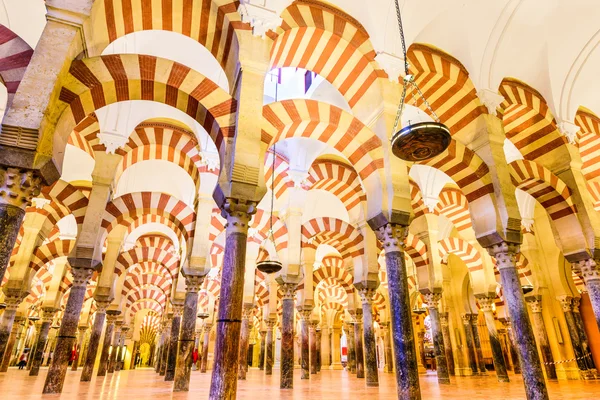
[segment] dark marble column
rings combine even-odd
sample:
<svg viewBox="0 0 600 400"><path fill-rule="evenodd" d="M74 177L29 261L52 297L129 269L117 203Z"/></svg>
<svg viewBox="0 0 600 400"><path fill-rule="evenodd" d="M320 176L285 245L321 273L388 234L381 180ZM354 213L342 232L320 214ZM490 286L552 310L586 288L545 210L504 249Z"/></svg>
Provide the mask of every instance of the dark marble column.
<svg viewBox="0 0 600 400"><path fill-rule="evenodd" d="M89 342L87 353L81 377L81 381L90 381L92 377L93 369L96 359L102 333L106 316L106 309L110 303L106 301L101 301L95 300L97 308Z"/></svg>
<svg viewBox="0 0 600 400"><path fill-rule="evenodd" d="M273 338L276 321L272 320L268 320L264 322L267 326L266 341L266 348L265 371L265 375L272 375L272 371L274 362L274 343Z"/></svg>
<svg viewBox="0 0 600 400"><path fill-rule="evenodd" d="M32 170L0 166L0 192L2 192L2 196L0 196L0 282L2 282L22 223L25 216L25 209L31 205L32 198L38 195L40 191L42 180L38 173ZM0 347L0 356L3 356L3 349ZM0 346L4 344L0 341Z"/></svg>
<svg viewBox="0 0 600 400"><path fill-rule="evenodd" d="M473 375L478 375L478 367L472 328L471 322L471 314L465 314L461 316L463 323L465 334L466 347L467 349L469 365L472 371Z"/></svg>
<svg viewBox="0 0 600 400"><path fill-rule="evenodd" d="M510 355L513 367L514 374L521 374L521 362L520 362L516 344L515 339L514 333L509 320L507 320L506 324L507 336L509 347Z"/></svg>
<svg viewBox="0 0 600 400"><path fill-rule="evenodd" d="M97 376L105 376L108 368L109 356L109 352L112 340L115 323L120 311L113 310L109 310L106 312L107 318L107 323L104 335L104 339L97 374Z"/></svg>
<svg viewBox="0 0 600 400"><path fill-rule="evenodd" d="M260 347L259 366L259 370L264 370L265 362L265 355L266 357L265 351L266 347L265 346L266 336L266 332L267 331L263 330L260 332L261 340Z"/></svg>
<svg viewBox="0 0 600 400"><path fill-rule="evenodd" d="M113 333L113 337L111 347L111 351L108 362L107 371L109 373L113 373L115 370L115 366L119 358L120 350L119 346L121 334L121 329L123 324L123 320L117 320L114 325L115 325Z"/></svg>
<svg viewBox="0 0 600 400"><path fill-rule="evenodd" d="M54 316L57 310L53 308L44 308L42 314L42 322L35 350L31 367L29 374L31 376L38 376L40 367L41 365L45 347L47 342L48 335Z"/></svg>
<svg viewBox="0 0 600 400"><path fill-rule="evenodd" d="M565 296L560 299L568 329L569 334L577 365L580 371L580 374L583 379L589 379L590 377L589 369L585 360L585 354L582 346L580 332L578 328L573 310L573 298Z"/></svg>
<svg viewBox="0 0 600 400"><path fill-rule="evenodd" d="M410 306L410 294L408 286L408 277L404 259L403 242L408 232L408 226L388 223L382 226L373 226L374 222L369 221L370 226L374 229L378 239L384 245L387 272L388 276L388 286L390 301L390 311L394 347L394 355L396 371L396 380L398 388L398 399L420 400L421 398L418 374L417 356L414 339Z"/></svg>
<svg viewBox="0 0 600 400"><path fill-rule="evenodd" d="M33 327L34 325L34 336L31 341L30 344L30 349L29 356L27 361L26 370L30 371L32 366L34 357L36 352L37 344L39 340L39 336L41 329L41 322L39 321L35 321Z"/></svg>
<svg viewBox="0 0 600 400"><path fill-rule="evenodd" d="M246 380L246 376L248 368L247 360L248 354L250 331L250 319L253 312L253 304L244 304L242 311L242 320L240 338L239 355L238 378L240 380Z"/></svg>
<svg viewBox="0 0 600 400"><path fill-rule="evenodd" d="M160 356L159 365L159 376L165 376L167 367L167 360L169 352L170 337L172 324L172 320L173 314L171 313L166 315L164 322L163 320L164 325L163 332L163 341L162 348Z"/></svg>
<svg viewBox="0 0 600 400"><path fill-rule="evenodd" d="M478 327L478 315L479 314L475 313L471 315L471 319L470 321L472 326L473 336L477 358L479 370L479 375L485 376L488 375L482 350L480 337Z"/></svg>
<svg viewBox="0 0 600 400"><path fill-rule="evenodd" d="M21 327L24 322L24 318L17 316L14 320L6 348L5 354L2 360L0 367L0 372L7 372L10 363L13 356L14 349L18 334Z"/></svg>
<svg viewBox="0 0 600 400"><path fill-rule="evenodd" d="M167 362L165 376L165 381L173 381L175 376L175 371L177 358L178 340L180 331L181 323L181 316L183 309L183 304L173 304L173 317L171 323L171 328L169 340L169 348L167 358Z"/></svg>
<svg viewBox="0 0 600 400"><path fill-rule="evenodd" d="M299 309L299 313L301 318L301 330L300 334L301 338L300 354L301 362L301 379L310 379L310 359L309 334L309 330L310 318L312 313L312 309Z"/></svg>
<svg viewBox="0 0 600 400"><path fill-rule="evenodd" d="M548 394L534 336L522 290L520 280L516 266L515 259L516 255L519 251L518 245L503 242L487 249L495 259L500 273L504 296L517 344L525 389L528 400L548 400Z"/></svg>
<svg viewBox="0 0 600 400"><path fill-rule="evenodd" d="M78 341L75 358L72 363L72 369L73 371L77 371L79 365L79 361L81 357L81 353L83 348L84 339L87 328L87 326L79 326L78 328L79 332L79 336Z"/></svg>
<svg viewBox="0 0 600 400"><path fill-rule="evenodd" d="M317 368L317 372L320 372L322 363L321 356L322 333L320 328L316 328L316 338Z"/></svg>
<svg viewBox="0 0 600 400"><path fill-rule="evenodd" d="M595 379L596 375L596 368L595 364L591 355L591 351L589 345L589 341L582 317L580 311L580 298L573 298L573 314L575 318L577 329L579 333L582 350L584 355L583 359L591 373L590 379Z"/></svg>
<svg viewBox="0 0 600 400"><path fill-rule="evenodd" d="M318 321L309 321L309 333L310 355L310 374L317 374L318 369L317 358L317 348L318 346L316 329L318 325Z"/></svg>
<svg viewBox="0 0 600 400"><path fill-rule="evenodd" d="M542 356L546 373L547 379L552 380L557 380L556 370L552 353L543 318L541 296L532 296L527 298L527 301L531 310L536 337Z"/></svg>
<svg viewBox="0 0 600 400"><path fill-rule="evenodd" d="M362 302L363 320L364 358L365 362L366 378L366 385L370 387L379 387L378 375L377 356L376 343L373 322L373 314L372 310L373 304L373 298L376 292L376 288L361 288L359 292Z"/></svg>
<svg viewBox="0 0 600 400"><path fill-rule="evenodd" d="M216 340L212 375L209 398L214 399L235 399L237 391L237 377L239 357L239 347L242 310L248 223L255 210L256 203L246 203L228 198L221 211L227 219L224 258L222 270L220 297L216 330Z"/></svg>
<svg viewBox="0 0 600 400"><path fill-rule="evenodd" d="M573 265L573 269L583 280L588 293L595 316L598 327L600 330L600 259L593 260L589 259L578 263L578 265Z"/></svg>
<svg viewBox="0 0 600 400"><path fill-rule="evenodd" d="M73 277L73 282L64 312L60 329L58 335L53 357L45 382L43 390L43 394L57 393L61 393L72 349L76 339L76 335L79 319L85 296L87 285L93 273L93 269L80 267L76 267L72 265L71 270Z"/></svg>
<svg viewBox="0 0 600 400"><path fill-rule="evenodd" d="M201 368L200 372L202 373L206 373L207 369L208 361L208 355L210 336L210 332L212 327L212 323L207 323L205 322L203 326L204 337L203 344L202 353Z"/></svg>
<svg viewBox="0 0 600 400"><path fill-rule="evenodd" d="M5 294L5 300L6 308L5 308L0 321L0 365L0 372L6 372L6 369L2 368L4 358L10 359L10 355L12 351L12 346L9 348L9 343L18 306L19 306L23 298L21 293L15 295L9 294ZM13 345L14 347L14 340Z"/></svg>
<svg viewBox="0 0 600 400"><path fill-rule="evenodd" d="M441 293L428 293L424 295L427 303L431 324L431 328L435 355L437 367L437 371L438 383L443 384L450 384L449 374L445 351L443 336L439 314L439 305L442 295Z"/></svg>
<svg viewBox="0 0 600 400"><path fill-rule="evenodd" d="M443 339L445 352L449 375L455 376L455 364L453 354L449 325L448 316L448 312L443 312L445 313L440 313L440 323Z"/></svg>
<svg viewBox="0 0 600 400"><path fill-rule="evenodd" d="M294 353L294 299L295 291L297 287L297 283L280 283L280 290L282 293L282 311L281 328L282 336L281 345L280 378L280 389L293 389Z"/></svg>
<svg viewBox="0 0 600 400"><path fill-rule="evenodd" d="M188 274L185 275L186 291L179 341L178 357L177 357L173 391L189 391L189 386L193 361L193 355L195 344L195 339L194 337L198 304L198 293L204 280L204 276Z"/></svg>
<svg viewBox="0 0 600 400"><path fill-rule="evenodd" d="M505 327L498 330L504 358L506 367L508 371L513 371L513 367L511 363L509 346L508 341L508 332L506 327L509 323L507 320L499 319L502 324Z"/></svg>
<svg viewBox="0 0 600 400"><path fill-rule="evenodd" d="M499 382L509 382L509 379L500 342L499 336L497 331L495 318L493 312L493 305L495 301L495 294L488 296L477 296L477 300L484 315L488 332L493 359L494 367Z"/></svg>
<svg viewBox="0 0 600 400"><path fill-rule="evenodd" d="M391 339L390 322L381 322L380 325L383 330L383 334L385 353L385 363L384 372L389 373L394 373L393 358L393 352L391 343Z"/></svg>
<svg viewBox="0 0 600 400"><path fill-rule="evenodd" d="M343 327L346 334L347 343L348 351L347 359L348 371L351 373L356 374L356 355L354 335L354 322L345 322Z"/></svg>
<svg viewBox="0 0 600 400"><path fill-rule="evenodd" d="M124 364L126 355L126 348L125 343L127 332L129 331L129 327L128 326L124 326L121 328L121 332L119 345L120 351L118 354L118 359L115 366L115 371L119 371L124 368ZM135 353L132 353L132 359L134 354Z"/></svg>
<svg viewBox="0 0 600 400"><path fill-rule="evenodd" d="M355 314L356 316L356 321L354 325L355 354L356 358L356 370L357 378L365 378L364 367L364 352L363 348L362 317L362 309L357 309Z"/></svg>

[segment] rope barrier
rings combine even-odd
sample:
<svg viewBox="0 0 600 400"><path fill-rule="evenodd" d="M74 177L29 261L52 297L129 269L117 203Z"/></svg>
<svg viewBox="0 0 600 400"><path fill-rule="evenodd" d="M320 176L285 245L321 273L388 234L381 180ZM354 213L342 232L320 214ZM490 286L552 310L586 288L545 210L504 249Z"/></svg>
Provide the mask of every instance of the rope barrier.
<svg viewBox="0 0 600 400"><path fill-rule="evenodd" d="M585 358L590 358L592 354L590 353L587 354L580 357L576 357L571 359L566 360L562 360L553 362L546 362L542 364L544 365L553 365L571 362L581 360Z"/></svg>

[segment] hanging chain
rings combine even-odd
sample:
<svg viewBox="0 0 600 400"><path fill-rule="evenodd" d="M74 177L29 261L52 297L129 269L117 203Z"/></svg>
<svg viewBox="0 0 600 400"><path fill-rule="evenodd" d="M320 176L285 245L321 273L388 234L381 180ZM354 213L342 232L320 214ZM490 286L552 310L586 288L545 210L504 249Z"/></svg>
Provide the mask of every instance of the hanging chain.
<svg viewBox="0 0 600 400"><path fill-rule="evenodd" d="M271 241L275 244L274 242L273 227L273 222L274 200L274 196L275 198L274 189L275 164L276 158L276 143L274 143L273 146L272 153L273 151L272 161L272 165L271 188L271 199L270 222L270 227L269 232L271 237Z"/></svg>
<svg viewBox="0 0 600 400"><path fill-rule="evenodd" d="M399 30L404 61L404 69L405 75L403 79L403 89L401 99L397 111L394 124L393 133L397 132L398 125L404 110L405 99L407 94L407 85L409 85L421 98L429 111L434 118L436 122L440 121L438 117L414 80L414 77L409 72L409 65L407 57L407 52L399 3L399 0L394 0L395 4L396 13Z"/></svg>

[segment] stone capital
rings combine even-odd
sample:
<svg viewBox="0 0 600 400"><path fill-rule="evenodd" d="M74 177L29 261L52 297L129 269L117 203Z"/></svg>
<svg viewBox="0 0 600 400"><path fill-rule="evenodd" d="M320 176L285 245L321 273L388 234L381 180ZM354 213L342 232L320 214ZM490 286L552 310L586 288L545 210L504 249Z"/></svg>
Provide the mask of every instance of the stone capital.
<svg viewBox="0 0 600 400"><path fill-rule="evenodd" d="M254 305L250 303L247 303L243 305L242 310L242 319L247 320L251 317L254 311Z"/></svg>
<svg viewBox="0 0 600 400"><path fill-rule="evenodd" d="M496 259L497 263L497 268L500 270L507 268L516 268L516 255L520 252L520 248L518 244L511 243L505 242L501 242L491 246L487 248L489 254Z"/></svg>
<svg viewBox="0 0 600 400"><path fill-rule="evenodd" d="M86 287L93 274L94 270L90 268L75 267L71 266L71 271L73 278L73 287Z"/></svg>
<svg viewBox="0 0 600 400"><path fill-rule="evenodd" d="M250 202L228 198L223 205L221 212L222 216L227 220L226 228L229 232L242 233L247 234L249 223L249 221L254 213L256 213L256 202Z"/></svg>
<svg viewBox="0 0 600 400"><path fill-rule="evenodd" d="M489 114L495 116L497 115L497 109L500 104L504 101L504 97L495 91L487 89L482 89L477 91L477 95L481 102L487 109Z"/></svg>
<svg viewBox="0 0 600 400"><path fill-rule="evenodd" d="M108 310L106 311L107 317L107 323L110 324L115 324L116 321L121 312L117 310Z"/></svg>
<svg viewBox="0 0 600 400"><path fill-rule="evenodd" d="M532 313L541 313L542 311L542 304L541 297L539 296L529 296L531 297L526 297L526 300L529 305L531 309Z"/></svg>
<svg viewBox="0 0 600 400"><path fill-rule="evenodd" d="M267 31L274 30L281 25L283 19L277 15L276 11L252 3L248 0L241 0L238 8L242 21L242 22L249 23L252 27L252 32L254 36L259 36L265 39Z"/></svg>
<svg viewBox="0 0 600 400"><path fill-rule="evenodd" d="M173 317L181 317L183 311L184 305L183 303L176 303L172 302L172 305Z"/></svg>
<svg viewBox="0 0 600 400"><path fill-rule="evenodd" d="M563 312L570 312L574 310L572 310L573 302L573 298L570 296L565 296L567 295L563 296L559 296L558 299L561 305Z"/></svg>
<svg viewBox="0 0 600 400"><path fill-rule="evenodd" d="M436 309L439 307L439 303L442 297L442 293L437 293L433 292L432 294L431 292L429 293L424 294L425 301L427 304L427 308L432 309Z"/></svg>
<svg viewBox="0 0 600 400"><path fill-rule="evenodd" d="M37 172L27 169L16 168L0 166L0 204L6 204L21 208L23 210L30 206L33 198L39 195L42 183L42 179Z"/></svg>
<svg viewBox="0 0 600 400"><path fill-rule="evenodd" d="M363 287L358 290L362 303L363 304L365 304L372 305L374 297L376 293L376 289L367 287Z"/></svg>
<svg viewBox="0 0 600 400"><path fill-rule="evenodd" d="M560 133L565 136L570 144L576 144L577 138L577 134L580 130L579 126L572 122L564 120L560 120L558 123L558 128Z"/></svg>
<svg viewBox="0 0 600 400"><path fill-rule="evenodd" d="M312 308L307 308L299 307L298 310L298 312L302 321L310 322L310 318L312 314Z"/></svg>
<svg viewBox="0 0 600 400"><path fill-rule="evenodd" d="M374 231L378 240L382 243L386 252L398 252L403 251L405 246L404 243L409 231L408 226L399 224L387 223Z"/></svg>
<svg viewBox="0 0 600 400"><path fill-rule="evenodd" d="M186 290L188 292L193 292L198 293L204 281L204 276L185 274L185 278Z"/></svg>
<svg viewBox="0 0 600 400"><path fill-rule="evenodd" d="M492 312L493 310L493 306L495 302L495 297L491 296L481 295L479 296L475 296L479 305L480 305L481 309L484 313L487 312Z"/></svg>
<svg viewBox="0 0 600 400"><path fill-rule="evenodd" d="M265 323L267 327L267 328L272 330L275 326L276 324L276 320L272 319L268 319L264 321L266 322Z"/></svg>
<svg viewBox="0 0 600 400"><path fill-rule="evenodd" d="M461 319L462 319L464 324L467 325L471 323L472 317L473 314L467 313L461 315Z"/></svg>
<svg viewBox="0 0 600 400"><path fill-rule="evenodd" d="M296 290L298 285L295 283L281 283L280 281L279 285L279 289L282 294L282 300L291 299L293 300L295 296Z"/></svg>
<svg viewBox="0 0 600 400"><path fill-rule="evenodd" d="M600 281L600 267L598 266L598 262L592 259L587 260L580 261L577 263L572 263L573 271L577 273L583 279L586 284L592 281Z"/></svg>
<svg viewBox="0 0 600 400"><path fill-rule="evenodd" d="M51 323L56 313L57 309L56 309L52 307L47 307L42 309L42 319L41 317L42 323L46 322Z"/></svg>
<svg viewBox="0 0 600 400"><path fill-rule="evenodd" d="M106 313L108 306L109 308L110 302L111 301L105 300L101 300L95 299L95 303L97 308L96 311L98 313Z"/></svg>
<svg viewBox="0 0 600 400"><path fill-rule="evenodd" d="M581 298L579 297L574 297L572 300L572 308L573 312L575 312L579 313L580 311L580 302Z"/></svg>
<svg viewBox="0 0 600 400"><path fill-rule="evenodd" d="M448 321L449 316L448 312L443 312L439 314L440 318L440 325L443 326L448 326L449 324L449 319Z"/></svg>

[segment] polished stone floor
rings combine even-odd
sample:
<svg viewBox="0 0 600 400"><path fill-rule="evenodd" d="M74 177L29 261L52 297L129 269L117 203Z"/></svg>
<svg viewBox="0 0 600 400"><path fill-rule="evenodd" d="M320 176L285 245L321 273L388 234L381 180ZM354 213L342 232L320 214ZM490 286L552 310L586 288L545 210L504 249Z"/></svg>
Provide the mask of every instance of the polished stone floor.
<svg viewBox="0 0 600 400"><path fill-rule="evenodd" d="M296 370L293 390L279 391L279 371L274 371L275 375L267 377L258 369L250 369L247 381L238 381L238 399L266 400L287 399L334 399L338 400L363 398L380 399L396 399L395 385L393 375L380 373L380 388L366 388L365 383L344 371L323 371L308 381L300 381L300 371ZM172 383L163 381L153 370L147 369L119 372L100 379L94 378L90 383L79 383L81 368L77 373L69 370L61 399L96 399L103 400L124 399L128 400L147 399L155 400L170 399L207 399L211 373L202 374L197 371L192 372L192 381L190 393L171 393ZM494 376L454 378L451 385L439 387L434 373L421 376L421 386L424 399L456 399L465 400L488 399L525 399L522 381L519 377L511 376L512 383L499 384ZM58 398L58 395L41 395L47 369L41 369L39 377L29 377L26 371L11 368L7 373L0 374L0 394L3 399L17 399L21 400ZM582 399L600 399L600 381L562 381L548 384L551 400Z"/></svg>

